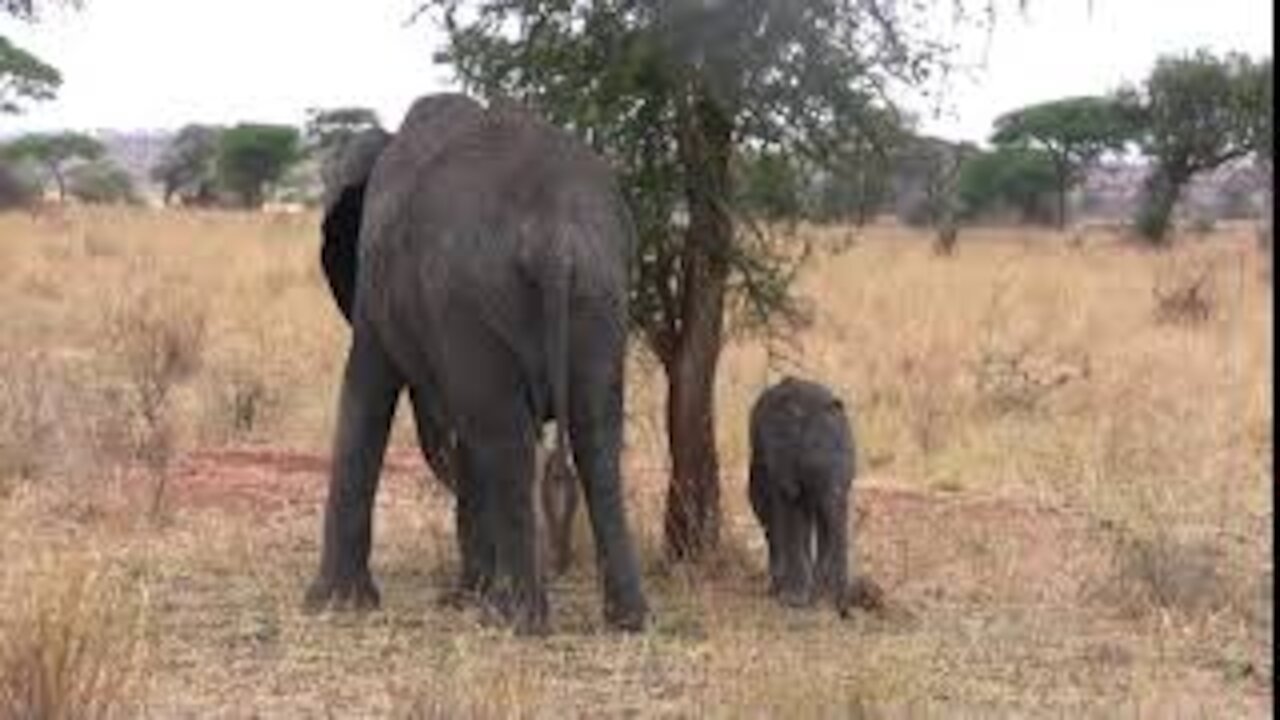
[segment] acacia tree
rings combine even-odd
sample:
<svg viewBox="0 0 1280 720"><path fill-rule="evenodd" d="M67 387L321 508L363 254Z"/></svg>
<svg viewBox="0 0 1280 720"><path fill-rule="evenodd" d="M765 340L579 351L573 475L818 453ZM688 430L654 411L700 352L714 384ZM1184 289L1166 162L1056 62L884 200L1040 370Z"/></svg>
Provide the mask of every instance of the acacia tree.
<svg viewBox="0 0 1280 720"><path fill-rule="evenodd" d="M1057 224L1060 229L1066 225L1068 192L1083 179L1085 171L1107 151L1122 151L1134 134L1133 123L1123 104L1113 98L1092 96L1063 99L1029 106L1006 114L997 119L991 141L1001 147L1028 147L1042 150L1051 161L1056 179L1057 205Z"/></svg>
<svg viewBox="0 0 1280 720"><path fill-rule="evenodd" d="M998 147L988 152L980 152L964 161L957 179L957 197L962 219L973 220L990 213L1011 210L1016 211L1022 222L1047 222L1053 214L1049 206L1058 190L1058 179L1053 162L1044 151L1025 147Z"/></svg>
<svg viewBox="0 0 1280 720"><path fill-rule="evenodd" d="M243 123L222 132L219 140L216 166L220 182L229 190L237 195L246 208L259 208L264 201L268 186L278 181L299 155L299 132L291 126Z"/></svg>
<svg viewBox="0 0 1280 720"><path fill-rule="evenodd" d="M380 121L376 112L369 107L310 108L307 112L308 117L304 129L304 135L310 149L322 151L339 146L362 131L381 127Z"/></svg>
<svg viewBox="0 0 1280 720"><path fill-rule="evenodd" d="M56 184L60 201L65 201L67 193L66 171L69 164L75 161L96 161L105 154L105 147L93 137L77 132L49 133L29 134L5 146L3 152L7 158L15 160L29 160L40 166Z"/></svg>
<svg viewBox="0 0 1280 720"><path fill-rule="evenodd" d="M1144 184L1144 200L1137 219L1137 230L1153 244L1164 244L1172 212L1186 184L1196 175L1245 156L1270 142L1270 60L1258 64L1245 55L1232 53L1220 58L1203 49L1188 55L1162 57L1140 89L1122 91L1121 96L1141 121L1138 144L1155 163Z"/></svg>
<svg viewBox="0 0 1280 720"><path fill-rule="evenodd" d="M176 194L183 203L206 203L212 200L216 183L216 165L221 129L211 125L189 124L180 129L164 150L151 171L152 178L161 184L164 204L168 205Z"/></svg>
<svg viewBox="0 0 1280 720"><path fill-rule="evenodd" d="M467 88L489 98L508 95L533 106L552 122L574 130L610 159L622 176L639 235L631 308L633 324L667 376L667 431L671 468L665 523L665 548L672 559L694 558L717 543L720 525L719 468L715 445L714 387L728 309L737 308L751 324L796 317L787 289L794 268L774 253L736 209L731 162L739 148L784 152L822 166L838 161L850 138L880 133L881 124L870 119L892 109L887 88L919 85L945 66L949 47L926 34L920 4L869 0L743 0L713 3L702 0L427 0L422 9L444 23L449 43L439 59L451 64Z"/></svg>
<svg viewBox="0 0 1280 720"><path fill-rule="evenodd" d="M23 111L23 103L31 101L46 101L54 98L63 80L59 71L25 50L13 44L5 36L0 36L0 114L17 114Z"/></svg>

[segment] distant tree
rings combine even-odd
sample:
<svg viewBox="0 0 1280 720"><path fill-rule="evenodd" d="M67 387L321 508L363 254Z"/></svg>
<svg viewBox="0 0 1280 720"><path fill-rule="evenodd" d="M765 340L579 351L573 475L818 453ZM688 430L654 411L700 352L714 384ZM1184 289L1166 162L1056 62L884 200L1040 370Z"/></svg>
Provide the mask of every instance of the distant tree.
<svg viewBox="0 0 1280 720"><path fill-rule="evenodd" d="M1142 151L1153 160L1153 167L1144 184L1143 200L1136 223L1140 233L1155 245L1165 242L1172 212L1185 186L1195 176L1259 150L1270 150L1270 60L1260 64L1243 55L1232 53L1220 58L1203 49L1187 55L1161 57L1140 89L1122 91L1120 96L1142 122L1138 140Z"/></svg>
<svg viewBox="0 0 1280 720"><path fill-rule="evenodd" d="M376 111L363 107L339 107L326 109L314 108L308 110L308 119L304 127L304 136L307 154L318 159L321 185L332 184L324 179L336 169L333 163L347 142L361 132L382 127Z"/></svg>
<svg viewBox="0 0 1280 720"><path fill-rule="evenodd" d="M132 176L117 164L109 159L105 158L91 162L80 164L70 168L66 173L68 192L79 201L92 204L135 204L140 202Z"/></svg>
<svg viewBox="0 0 1280 720"><path fill-rule="evenodd" d="M8 210L32 206L39 198L41 188L38 179L32 178L21 165L4 159L0 159L0 210Z"/></svg>
<svg viewBox="0 0 1280 720"><path fill-rule="evenodd" d="M23 103L49 100L55 97L63 79L59 71L28 52L10 42L6 37L0 35L0 114L17 114L23 111Z"/></svg>
<svg viewBox="0 0 1280 720"><path fill-rule="evenodd" d="M861 226L883 210L893 195L894 161L911 137L907 127L908 121L896 111L887 109L879 113L868 111L866 121L879 127L873 132L859 133L846 139L811 178L809 186L809 211L815 218L829 222L852 222Z"/></svg>
<svg viewBox="0 0 1280 720"><path fill-rule="evenodd" d="M245 207L257 208L262 205L269 187L279 180L300 155L299 134L295 128L287 126L245 123L226 130L220 135L216 167L219 180L225 188L236 195Z"/></svg>
<svg viewBox="0 0 1280 720"><path fill-rule="evenodd" d="M65 201L67 193L66 170L69 164L78 161L92 161L104 156L105 147L97 140L85 134L73 132L60 132L47 134L32 134L24 136L4 147L3 152L6 157L16 160L29 160L40 166L56 184L60 201Z"/></svg>
<svg viewBox="0 0 1280 720"><path fill-rule="evenodd" d="M49 5L59 5L75 9L82 7L83 0L50 0L50 2L41 2L37 0L0 0L0 12L28 22L35 21L38 17L41 7Z"/></svg>
<svg viewBox="0 0 1280 720"><path fill-rule="evenodd" d="M1060 228L1066 225L1068 191L1082 180L1087 169L1107 151L1122 151L1136 132L1131 115L1123 104L1112 97L1091 97L1062 99L1030 106L1006 114L997 119L991 140L994 144L1005 147L1023 146L1042 150L1052 163L1057 189L1057 223Z"/></svg>
<svg viewBox="0 0 1280 720"><path fill-rule="evenodd" d="M377 114L373 109L362 107L341 107L328 109L312 108L307 111L308 117L303 131L309 148L322 150L340 145L364 130L382 127Z"/></svg>
<svg viewBox="0 0 1280 720"><path fill-rule="evenodd" d="M164 204L169 205L176 194L184 204L203 204L212 200L217 182L216 162L218 154L221 129L214 126L195 124L189 124L179 130L151 169L151 177L162 186Z"/></svg>
<svg viewBox="0 0 1280 720"><path fill-rule="evenodd" d="M1035 148L1014 146L997 148L971 156L962 163L957 181L957 196L962 220L973 220L1004 211L1015 211L1021 221L1040 223L1052 221L1056 216L1051 208L1058 197L1060 178L1057 166L1048 152Z"/></svg>

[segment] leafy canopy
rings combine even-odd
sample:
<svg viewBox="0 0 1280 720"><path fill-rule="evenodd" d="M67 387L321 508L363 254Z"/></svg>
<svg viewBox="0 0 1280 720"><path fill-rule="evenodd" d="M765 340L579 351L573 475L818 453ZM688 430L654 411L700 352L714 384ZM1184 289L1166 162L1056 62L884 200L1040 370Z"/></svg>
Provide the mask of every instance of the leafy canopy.
<svg viewBox="0 0 1280 720"><path fill-rule="evenodd" d="M1053 161L1045 150L1023 147L998 147L992 151L980 153L967 159L961 167L957 185L958 200L963 218L969 220L1008 211L1015 212L1023 222L1045 222L1051 218L1050 200L1056 192L1058 179Z"/></svg>
<svg viewBox="0 0 1280 720"><path fill-rule="evenodd" d="M95 204L122 203L136 203L140 201L131 175L117 164L105 158L75 166L67 171L67 184L69 193L81 202Z"/></svg>
<svg viewBox="0 0 1280 720"><path fill-rule="evenodd" d="M54 98L62 82L62 77L59 71L25 50L11 43L7 38L0 36L0 114L16 114L23 111L23 103L49 100Z"/></svg>
<svg viewBox="0 0 1280 720"><path fill-rule="evenodd" d="M1257 152L1269 157L1272 145L1271 59L1256 62L1244 54L1230 53L1220 57L1202 49L1189 54L1162 57L1141 87L1123 90L1118 95L1140 122L1137 138L1141 149L1155 164L1146 182L1145 199L1137 221L1139 232L1154 242L1163 242L1182 188L1196 175Z"/></svg>
<svg viewBox="0 0 1280 720"><path fill-rule="evenodd" d="M222 130L216 126L189 124L179 130L151 169L151 177L162 185L166 204L176 193L186 200L209 194L216 178L216 163L219 147L219 141Z"/></svg>
<svg viewBox="0 0 1280 720"><path fill-rule="evenodd" d="M891 88L923 84L944 68L949 47L919 31L924 8L900 2L889 12L878 3L825 0L740 0L736 2L603 0L555 0L515 2L508 0L430 0L424 8L443 20L451 42L439 59L452 64L466 86L488 97L510 96L534 106L553 123L576 130L619 169L639 229L640 247L632 307L633 321L659 355L670 354L681 342L690 274L680 272L688 244L712 243L711 254L729 265L736 280L731 285L748 320L766 322L788 306L786 287L792 269L751 232L728 236L687 233L686 212L700 202L719 205L747 220L729 178L710 178L707 173L726 164L735 147L775 152L831 168L852 157L855 143L884 145L897 115L889 96ZM729 147L699 141L698 135L728 138Z"/></svg>
<svg viewBox="0 0 1280 720"><path fill-rule="evenodd" d="M105 153L105 147L96 139L86 134L75 132L59 132L57 133L36 133L23 136L5 146L4 153L8 158L33 160L46 166L59 167L73 159L96 160Z"/></svg>
<svg viewBox="0 0 1280 720"><path fill-rule="evenodd" d="M1022 147L1040 150L1050 162L1055 178L1059 225L1065 224L1067 193L1082 180L1087 169L1105 153L1122 151L1136 133L1137 125L1135 115L1125 104L1110 97L1085 96L1058 100L1029 106L1004 115L997 119L991 140L996 145L1008 148Z"/></svg>
<svg viewBox="0 0 1280 720"><path fill-rule="evenodd" d="M224 131L219 138L217 165L219 179L226 188L237 195L247 207L259 207L264 200L267 186L278 181L289 167L299 157L300 137L297 129L289 126L264 124L242 123Z"/></svg>
<svg viewBox="0 0 1280 720"><path fill-rule="evenodd" d="M321 108L312 108L308 110L304 133L308 145L313 149L323 150L338 146L363 131L382 127L376 111L365 107L340 107L327 109Z"/></svg>

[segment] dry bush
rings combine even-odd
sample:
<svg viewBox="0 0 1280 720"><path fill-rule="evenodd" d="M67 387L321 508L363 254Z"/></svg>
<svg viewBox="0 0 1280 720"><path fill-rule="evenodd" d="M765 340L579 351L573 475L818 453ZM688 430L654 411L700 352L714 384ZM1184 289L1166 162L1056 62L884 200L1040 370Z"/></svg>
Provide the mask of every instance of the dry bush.
<svg viewBox="0 0 1280 720"><path fill-rule="evenodd" d="M169 468L177 450L179 428L175 416L175 392L200 369L204 350L206 322L204 308L191 298L180 295L176 289L159 285L143 289L127 297L113 310L108 320L110 346L120 363L133 417L133 445L135 459L152 473L154 482L149 511L155 517L162 509Z"/></svg>
<svg viewBox="0 0 1280 720"><path fill-rule="evenodd" d="M47 360L37 357L23 357L11 352L0 355L0 481L9 478L29 480L43 474L49 463L57 456L53 453L59 428L61 398L56 397L57 387L50 381Z"/></svg>
<svg viewBox="0 0 1280 720"><path fill-rule="evenodd" d="M124 443L120 433L123 418L119 414L119 405L112 402L108 394L79 378L65 365L44 352L23 353L0 350L0 489L8 481L38 481L59 480L71 483L75 495L84 500L94 481L110 476L124 458Z"/></svg>
<svg viewBox="0 0 1280 720"><path fill-rule="evenodd" d="M1088 379L1090 367L1087 357L1076 363L1056 362L1025 347L1009 349L984 346L972 367L977 391L984 405L997 415L1041 410L1052 393L1075 379Z"/></svg>
<svg viewBox="0 0 1280 720"><path fill-rule="evenodd" d="M1179 276L1167 279L1158 279L1152 290L1155 303L1154 318L1159 323L1194 325L1205 323L1212 318L1216 299L1214 293L1212 268L1202 268L1197 272L1190 274L1184 272Z"/></svg>
<svg viewBox="0 0 1280 720"><path fill-rule="evenodd" d="M1122 611L1135 616L1142 616L1153 610L1175 611L1189 617L1202 616L1227 609L1235 603L1238 592L1233 580L1223 568L1224 554L1221 548L1209 541L1181 539L1166 529L1158 528L1149 534L1121 536L1115 543L1114 574L1111 579L1112 600Z"/></svg>
<svg viewBox="0 0 1280 720"><path fill-rule="evenodd" d="M61 560L33 578L23 578L32 583L26 596L7 606L4 620L0 622L0 718L63 720L85 720L134 717L137 709L136 654L140 632L138 602L124 582L83 560Z"/></svg>

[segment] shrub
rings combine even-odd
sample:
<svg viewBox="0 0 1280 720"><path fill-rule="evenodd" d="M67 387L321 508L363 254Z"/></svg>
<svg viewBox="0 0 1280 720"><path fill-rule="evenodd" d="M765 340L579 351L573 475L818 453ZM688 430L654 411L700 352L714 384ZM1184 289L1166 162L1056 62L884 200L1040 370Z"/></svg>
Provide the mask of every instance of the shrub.
<svg viewBox="0 0 1280 720"><path fill-rule="evenodd" d="M110 161L102 160L76 166L67 172L68 191L73 197L82 202L92 204L135 204L141 201L137 194L132 177L124 170Z"/></svg>
<svg viewBox="0 0 1280 720"><path fill-rule="evenodd" d="M0 718L38 718L46 720L75 720L129 716L134 697L135 651L137 645L136 604L120 583L82 562L60 563L33 581L33 591L16 606L6 607L7 622L0 623Z"/></svg>
<svg viewBox="0 0 1280 720"><path fill-rule="evenodd" d="M8 162L0 162L0 211L14 209L18 209L32 206L40 199L41 189L39 182L31 177L18 165Z"/></svg>
<svg viewBox="0 0 1280 720"><path fill-rule="evenodd" d="M121 364L131 403L134 458L152 473L155 481L150 508L151 515L157 516L162 508L169 466L176 449L176 431L174 413L174 391L197 372L202 362L206 326L204 309L155 287L140 292L115 310L110 320L111 343Z"/></svg>

